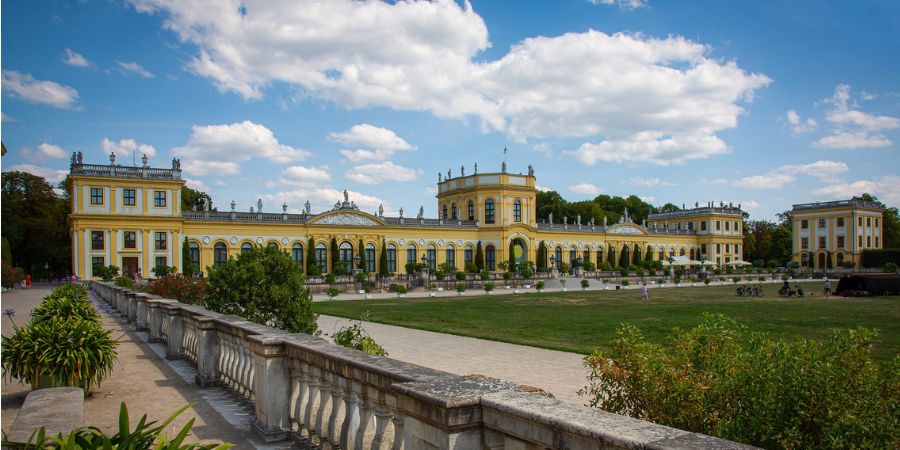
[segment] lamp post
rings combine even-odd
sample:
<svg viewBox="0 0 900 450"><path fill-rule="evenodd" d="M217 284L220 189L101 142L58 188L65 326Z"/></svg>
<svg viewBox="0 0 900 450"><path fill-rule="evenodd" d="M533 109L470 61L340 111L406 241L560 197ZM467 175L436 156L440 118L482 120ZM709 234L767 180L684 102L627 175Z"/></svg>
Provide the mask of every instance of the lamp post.
<svg viewBox="0 0 900 450"><path fill-rule="evenodd" d="M674 271L673 266L675 258L670 253L668 260L670 264L669 269L670 267L670 278L673 277L674 277Z"/></svg>
<svg viewBox="0 0 900 450"><path fill-rule="evenodd" d="M705 255L700 255L701 267L705 279L707 273L705 263L706 258Z"/></svg>
<svg viewBox="0 0 900 450"><path fill-rule="evenodd" d="M550 263L551 275L557 270L556 263L556 259L554 256L550 256Z"/></svg>
<svg viewBox="0 0 900 450"><path fill-rule="evenodd" d="M423 266L422 271L423 278L426 284L428 284L427 283L429 279L429 268L430 270L429 262L428 258L426 254L423 254L422 258L421 258Z"/></svg>
<svg viewBox="0 0 900 450"><path fill-rule="evenodd" d="M583 273L583 267L582 269L583 260L582 256L577 256L576 261L575 259L576 269L576 276L581 276Z"/></svg>
<svg viewBox="0 0 900 450"><path fill-rule="evenodd" d="M358 255L354 256L354 267L353 274L355 275L356 272L359 268L361 258L359 254L356 254Z"/></svg>

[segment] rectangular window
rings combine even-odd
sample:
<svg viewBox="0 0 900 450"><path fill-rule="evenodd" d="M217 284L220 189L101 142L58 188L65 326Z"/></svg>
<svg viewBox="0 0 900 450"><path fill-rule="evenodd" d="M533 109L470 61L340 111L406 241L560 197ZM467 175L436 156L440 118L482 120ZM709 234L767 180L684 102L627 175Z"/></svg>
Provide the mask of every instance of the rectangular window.
<svg viewBox="0 0 900 450"><path fill-rule="evenodd" d="M837 222L836 226L839 227L844 227L844 219L843 217L839 217L838 219L837 217Z"/></svg>
<svg viewBox="0 0 900 450"><path fill-rule="evenodd" d="M818 248L821 249L825 249L826 247L826 239L827 238L819 236L821 237L818 237Z"/></svg>
<svg viewBox="0 0 900 450"><path fill-rule="evenodd" d="M387 271L390 273L396 273L397 263L396 259L397 257L395 248L388 248L387 252Z"/></svg>
<svg viewBox="0 0 900 450"><path fill-rule="evenodd" d="M466 247L464 251L464 261L466 265L473 262L473 251L471 247Z"/></svg>
<svg viewBox="0 0 900 450"><path fill-rule="evenodd" d="M407 250L407 263L417 263L417 253L415 248L410 246Z"/></svg>
<svg viewBox="0 0 900 450"><path fill-rule="evenodd" d="M867 227L871 227L871 225L872 219L870 218L866 218L866 225Z"/></svg>
<svg viewBox="0 0 900 450"><path fill-rule="evenodd" d="M837 245L836 243L837 248L842 249L845 247L845 237L843 236L837 236Z"/></svg>
<svg viewBox="0 0 900 450"><path fill-rule="evenodd" d="M92 250L104 250L105 246L104 245L104 231L92 231L91 234L92 245L91 246Z"/></svg>
<svg viewBox="0 0 900 450"><path fill-rule="evenodd" d="M818 227L821 228L825 228L826 226L826 219L822 218L818 219Z"/></svg>
<svg viewBox="0 0 900 450"><path fill-rule="evenodd" d="M490 224L494 224L494 204L493 200L488 199L485 203L485 223Z"/></svg>
<svg viewBox="0 0 900 450"><path fill-rule="evenodd" d="M721 244L716 244L716 253L721 253Z"/></svg>
<svg viewBox="0 0 900 450"><path fill-rule="evenodd" d="M445 251L445 261L448 267L456 268L455 257L455 248L447 248Z"/></svg>
<svg viewBox="0 0 900 450"><path fill-rule="evenodd" d="M700 224L701 224L701 231L706 231L707 229L707 223L706 221L702 221Z"/></svg>
<svg viewBox="0 0 900 450"><path fill-rule="evenodd" d="M875 220L875 226L876 228L879 227L879 220L877 217Z"/></svg>
<svg viewBox="0 0 900 450"><path fill-rule="evenodd" d="M866 247L871 247L871 236L867 236L866 241Z"/></svg>
<svg viewBox="0 0 900 450"><path fill-rule="evenodd" d="M688 230L694 230L694 223L692 222L687 222Z"/></svg>
<svg viewBox="0 0 900 450"><path fill-rule="evenodd" d="M103 188L90 188L90 201L92 205L103 205Z"/></svg>
<svg viewBox="0 0 900 450"><path fill-rule="evenodd" d="M877 235L875 238L875 248L878 248L879 246L879 238Z"/></svg>
<svg viewBox="0 0 900 450"><path fill-rule="evenodd" d="M159 257L155 257L155 264L154 268L160 266L167 266L167 258L163 256Z"/></svg>
<svg viewBox="0 0 900 450"><path fill-rule="evenodd" d="M136 248L136 232L132 231L124 231L123 234L124 241L122 246L127 249L132 249Z"/></svg>
<svg viewBox="0 0 900 450"><path fill-rule="evenodd" d="M725 253L730 253L730 244L725 244Z"/></svg>
<svg viewBox="0 0 900 450"><path fill-rule="evenodd" d="M721 221L716 221L716 229L717 231L721 231Z"/></svg>
<svg viewBox="0 0 900 450"><path fill-rule="evenodd" d="M859 236L858 239L858 247L862 247L863 244L863 240L862 236Z"/></svg>
<svg viewBox="0 0 900 450"><path fill-rule="evenodd" d="M809 245L808 243L809 239L805 237L801 238L801 249L808 249Z"/></svg>
<svg viewBox="0 0 900 450"><path fill-rule="evenodd" d="M157 207L166 207L166 192L164 191L154 191L154 206Z"/></svg>
<svg viewBox="0 0 900 450"><path fill-rule="evenodd" d="M725 231L730 231L730 222L725 222Z"/></svg>
<svg viewBox="0 0 900 450"><path fill-rule="evenodd" d="M317 246L315 250L316 254L316 263L323 274L324 273L328 272L327 255L327 250L324 244L319 244L322 246Z"/></svg>
<svg viewBox="0 0 900 450"><path fill-rule="evenodd" d="M136 206L136 189L124 189L123 194L123 206Z"/></svg>
<svg viewBox="0 0 900 450"><path fill-rule="evenodd" d="M366 262L366 271L369 273L375 273L376 269L376 258L375 253L376 253L374 248L365 248Z"/></svg>
<svg viewBox="0 0 900 450"><path fill-rule="evenodd" d="M861 227L862 227L863 224L862 219L863 221L862 217L859 217L858 220L858 226Z"/></svg>
<svg viewBox="0 0 900 450"><path fill-rule="evenodd" d="M167 250L167 232L155 232L155 250Z"/></svg>
<svg viewBox="0 0 900 450"><path fill-rule="evenodd" d="M702 255L706 255L707 253L707 245L705 244L701 244L701 253Z"/></svg>
<svg viewBox="0 0 900 450"><path fill-rule="evenodd" d="M98 272L98 268L104 267L105 265L104 257L100 256L101 257L92 257L92 275L97 272Z"/></svg>
<svg viewBox="0 0 900 450"><path fill-rule="evenodd" d="M801 229L808 229L809 227L809 225L808 220L801 220Z"/></svg>

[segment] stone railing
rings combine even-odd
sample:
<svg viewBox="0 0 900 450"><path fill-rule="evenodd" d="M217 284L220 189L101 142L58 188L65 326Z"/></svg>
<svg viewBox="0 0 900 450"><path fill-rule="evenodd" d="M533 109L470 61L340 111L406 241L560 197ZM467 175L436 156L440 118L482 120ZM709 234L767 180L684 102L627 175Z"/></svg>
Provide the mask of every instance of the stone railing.
<svg viewBox="0 0 900 450"><path fill-rule="evenodd" d="M108 177L131 178L153 179L166 180L181 180L181 172L180 168L172 169L129 166L111 165L79 164L72 164L70 170L72 175L99 176Z"/></svg>
<svg viewBox="0 0 900 450"><path fill-rule="evenodd" d="M335 449L439 449L646 448L650 449L701 448L750 448L736 443L559 401L546 394L505 381L477 376L460 376L338 346L321 338L304 334L292 334L246 321L240 317L214 313L203 308L134 291L103 282L87 282L98 297L119 311L130 324L146 323L150 341L167 343L167 358L184 359L197 366L196 383L202 387L218 386L230 390L254 405L253 430L266 442L293 440L296 448Z"/></svg>

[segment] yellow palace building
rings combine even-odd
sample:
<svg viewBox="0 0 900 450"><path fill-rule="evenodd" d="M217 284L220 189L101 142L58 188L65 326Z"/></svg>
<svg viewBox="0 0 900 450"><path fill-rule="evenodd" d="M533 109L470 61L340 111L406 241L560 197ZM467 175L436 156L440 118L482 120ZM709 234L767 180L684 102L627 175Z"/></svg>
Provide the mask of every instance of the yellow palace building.
<svg viewBox="0 0 900 450"><path fill-rule="evenodd" d="M848 261L859 267L862 251L868 249L882 249L883 231L881 224L884 206L880 203L857 199L850 200L810 203L793 205L792 213L793 241L793 260L802 266L818 269L828 269L828 258L832 267L839 267Z"/></svg>
<svg viewBox="0 0 900 450"><path fill-rule="evenodd" d="M479 241L483 249L486 269L496 272L500 261L508 261L511 250L519 261L537 261L537 249L542 240L548 248L548 260L608 262L617 267L622 260L661 259L682 255L721 264L742 258L742 216L739 206L709 204L682 211L650 215L644 224L634 223L626 214L617 224L583 222L580 217L537 219L535 177L531 165L526 174L507 173L505 162L500 172L464 174L439 178L437 200L439 218L425 218L421 207L415 216L405 215L402 207L395 217L361 211L345 192L330 211L312 212L308 201L300 214L287 214L287 205L281 205L281 212L263 212L262 201L249 211L236 211L232 201L230 211L184 211L180 209L182 180L180 162L174 159L170 168L150 168L145 155L142 167L116 165L114 154L107 165L83 164L81 153L73 155L70 171L72 210L70 217L73 270L80 278L93 278L93 266L116 265L129 275L139 271L143 277L150 277L152 268L161 264L182 269L182 242L187 238L193 265L206 271L223 263L246 247L270 244L286 251L305 268L309 263L307 246L312 242L318 265L324 270L331 266L330 241L335 238L339 247L337 258L348 263L362 253L367 272L377 272L382 252L387 252L387 272L404 273L407 262L425 263L433 270L444 262L461 269L474 258Z"/></svg>

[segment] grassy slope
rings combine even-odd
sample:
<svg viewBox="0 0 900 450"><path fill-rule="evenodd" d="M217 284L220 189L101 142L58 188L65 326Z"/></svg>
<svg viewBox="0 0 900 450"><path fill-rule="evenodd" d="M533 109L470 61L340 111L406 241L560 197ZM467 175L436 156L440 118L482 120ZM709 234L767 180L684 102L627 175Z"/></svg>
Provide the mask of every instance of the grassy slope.
<svg viewBox="0 0 900 450"><path fill-rule="evenodd" d="M821 337L833 329L845 329L860 326L880 329L880 341L875 348L876 356L883 360L900 353L900 299L896 298L821 298L821 283L806 283L804 289L818 291L814 297L803 299L781 299L775 295L776 285L765 285L768 296L761 298L739 298L734 295L734 286L652 289L650 301L642 302L638 290L608 291L580 291L494 296L318 302L313 305L318 313L358 319L367 311L371 321L439 332L455 334L586 354L598 346L607 349L620 323L635 323L651 341L662 342L672 327L688 328L698 323L704 312L722 313L746 323L755 329L786 337Z"/></svg>

